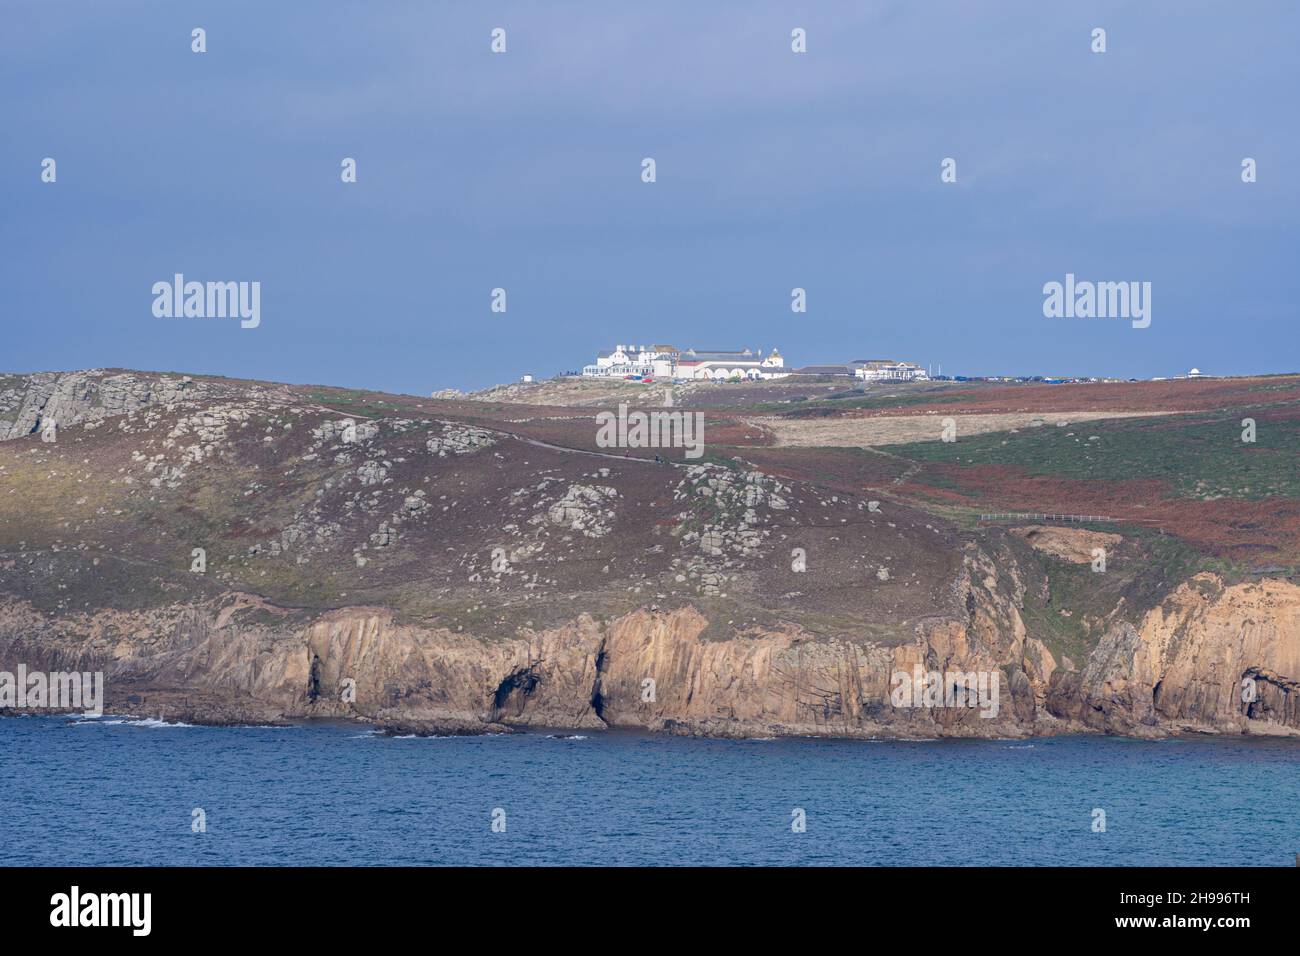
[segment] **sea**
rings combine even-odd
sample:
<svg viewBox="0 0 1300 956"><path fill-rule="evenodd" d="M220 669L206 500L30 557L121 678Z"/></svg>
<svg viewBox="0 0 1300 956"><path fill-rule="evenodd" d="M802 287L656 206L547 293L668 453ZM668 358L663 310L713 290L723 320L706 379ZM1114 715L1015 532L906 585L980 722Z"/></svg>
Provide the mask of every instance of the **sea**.
<svg viewBox="0 0 1300 956"><path fill-rule="evenodd" d="M359 725L314 722L288 727L207 727L108 715L98 718L0 717L0 858L4 865L829 865L1091 865L1294 866L1300 847L1300 741L1231 737L1144 741L1098 735L1012 740L856 741L809 738L712 740L616 731L545 731L477 737L406 737L381 735Z"/></svg>

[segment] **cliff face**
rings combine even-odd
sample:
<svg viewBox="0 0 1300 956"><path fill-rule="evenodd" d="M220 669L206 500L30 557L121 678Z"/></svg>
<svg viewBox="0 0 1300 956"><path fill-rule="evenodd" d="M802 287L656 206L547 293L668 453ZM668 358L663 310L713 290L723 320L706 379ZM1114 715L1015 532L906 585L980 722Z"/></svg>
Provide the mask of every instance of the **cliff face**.
<svg viewBox="0 0 1300 956"><path fill-rule="evenodd" d="M1050 712L1094 728L1118 733L1139 733L1172 729L1256 733L1300 731L1300 587L1276 579L1227 587L1213 574L1200 574L1181 585L1135 627L1124 622L1109 630L1080 673L1063 675L1054 683L1047 702Z"/></svg>
<svg viewBox="0 0 1300 956"><path fill-rule="evenodd" d="M709 621L693 605L662 612L643 608L600 624L585 613L559 626L500 641L398 623L387 610L353 606L301 622L249 595L231 594L207 605L49 620L29 607L10 603L0 613L0 659L26 661L29 669L104 670L109 709L196 721L249 722L310 717L358 718L395 729L437 733L473 733L518 727L627 728L717 736L822 735L849 737L1019 736L1087 730L1143 735L1196 731L1266 734L1300 734L1300 587L1280 581L1225 587L1212 574L1197 575L1144 616L1139 627L1120 622L1109 631L1080 671L1064 671L1040 642L1027 636L1016 605L1016 583L997 578L985 554L971 550L956 586L969 612L966 620L938 618L920 623L911 642L897 644L811 639L796 627L754 630L721 640L704 637ZM996 715L984 717L978 707L896 706L894 673L924 671L999 673Z"/></svg>

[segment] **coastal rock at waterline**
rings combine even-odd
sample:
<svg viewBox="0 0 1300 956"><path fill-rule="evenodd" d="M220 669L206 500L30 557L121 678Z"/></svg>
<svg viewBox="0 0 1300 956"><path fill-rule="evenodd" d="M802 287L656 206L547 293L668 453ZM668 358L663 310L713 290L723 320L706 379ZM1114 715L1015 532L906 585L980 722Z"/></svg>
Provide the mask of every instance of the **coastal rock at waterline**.
<svg viewBox="0 0 1300 956"><path fill-rule="evenodd" d="M584 614L558 626L491 641L442 629L399 623L383 608L348 607L306 620L249 595L228 594L207 604L138 612L110 611L52 621L18 601L0 606L0 658L50 670L104 670L109 710L223 723L322 717L353 718L422 732L465 733L524 727L625 727L714 736L824 735L850 737L1014 736L1084 730L1149 735L1194 730L1263 734L1300 734L1300 588L1280 580L1227 587L1211 574L1197 575L1133 625L1115 624L1080 669L1067 672L1026 632L1005 580L993 580L976 561L965 576L967 620L937 618L919 627L913 641L891 645L839 638L813 638L792 625L742 630L720 639L706 636L710 620L691 604L665 611L643 608L602 623ZM984 717L978 707L894 706L895 674L923 672L998 673L997 713Z"/></svg>

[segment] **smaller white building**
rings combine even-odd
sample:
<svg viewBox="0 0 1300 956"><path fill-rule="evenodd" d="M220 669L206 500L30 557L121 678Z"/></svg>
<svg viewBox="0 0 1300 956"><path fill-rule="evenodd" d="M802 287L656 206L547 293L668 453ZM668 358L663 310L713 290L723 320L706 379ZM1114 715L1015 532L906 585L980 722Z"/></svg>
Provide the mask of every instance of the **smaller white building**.
<svg viewBox="0 0 1300 956"><path fill-rule="evenodd" d="M929 377L925 369L913 363L890 360L878 359L874 360L856 360L850 363L856 377L865 381L927 381Z"/></svg>

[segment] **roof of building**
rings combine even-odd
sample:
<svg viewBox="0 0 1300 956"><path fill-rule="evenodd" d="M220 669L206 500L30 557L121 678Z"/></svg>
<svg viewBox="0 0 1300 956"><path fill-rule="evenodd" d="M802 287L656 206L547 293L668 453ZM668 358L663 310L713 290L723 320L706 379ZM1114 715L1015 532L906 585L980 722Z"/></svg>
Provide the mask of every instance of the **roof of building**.
<svg viewBox="0 0 1300 956"><path fill-rule="evenodd" d="M739 358L732 356L730 357L704 357L679 360L678 364L684 366L711 365L761 368L762 362L755 358Z"/></svg>
<svg viewBox="0 0 1300 956"><path fill-rule="evenodd" d="M621 350L626 354L633 355L644 352L649 352L678 358L685 364L708 362L734 362L742 365L760 363L764 357L762 350L753 350L748 348L737 350L679 348L664 343L650 346L620 345L614 349L600 350L596 353L597 359L609 359ZM768 357L780 357L779 350L773 348Z"/></svg>
<svg viewBox="0 0 1300 956"><path fill-rule="evenodd" d="M790 370L794 374L819 375L848 375L852 374L852 370L850 366L844 365L810 365Z"/></svg>
<svg viewBox="0 0 1300 956"><path fill-rule="evenodd" d="M682 355L698 361L721 360L725 361L738 360L756 360L761 358L761 353L756 353L749 349L737 350L693 349L688 349L681 352Z"/></svg>

